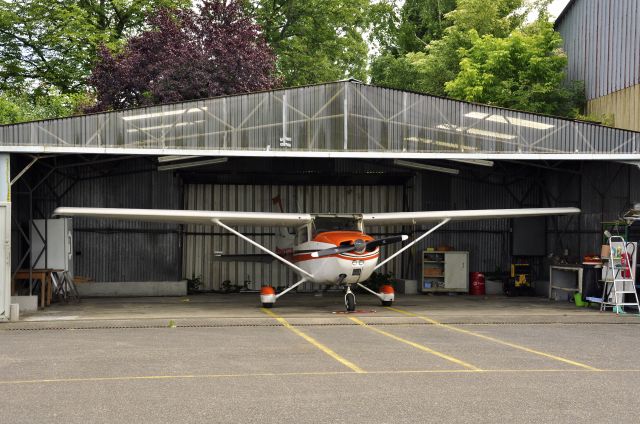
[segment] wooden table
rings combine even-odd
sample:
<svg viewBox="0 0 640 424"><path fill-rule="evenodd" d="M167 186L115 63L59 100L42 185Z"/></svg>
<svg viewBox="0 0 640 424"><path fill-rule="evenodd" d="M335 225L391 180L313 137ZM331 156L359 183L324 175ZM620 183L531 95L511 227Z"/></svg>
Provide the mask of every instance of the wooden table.
<svg viewBox="0 0 640 424"><path fill-rule="evenodd" d="M41 281L40 290L40 297L39 302L41 308L51 304L52 296L52 283L51 274L56 270L46 269L35 269L31 271L31 281ZM30 271L27 269L21 269L16 272L13 279L12 279L11 294L15 296L16 288L16 281L21 280L30 280Z"/></svg>

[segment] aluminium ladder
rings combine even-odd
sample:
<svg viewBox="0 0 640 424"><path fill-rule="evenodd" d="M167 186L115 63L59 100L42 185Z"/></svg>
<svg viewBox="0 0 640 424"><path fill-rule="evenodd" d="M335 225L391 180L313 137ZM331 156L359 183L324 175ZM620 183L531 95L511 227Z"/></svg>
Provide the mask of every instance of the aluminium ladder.
<svg viewBox="0 0 640 424"><path fill-rule="evenodd" d="M600 310L605 311L607 307L611 307L617 314L624 313L624 306L634 306L640 314L640 306L635 285L635 271L633 268L633 259L635 247L632 243L627 243L621 236L611 236L609 239L610 252L609 259L609 268L604 277L604 284L602 301ZM634 302L626 302L627 295L633 295ZM629 246L634 250L630 251ZM608 278L611 273L611 279Z"/></svg>

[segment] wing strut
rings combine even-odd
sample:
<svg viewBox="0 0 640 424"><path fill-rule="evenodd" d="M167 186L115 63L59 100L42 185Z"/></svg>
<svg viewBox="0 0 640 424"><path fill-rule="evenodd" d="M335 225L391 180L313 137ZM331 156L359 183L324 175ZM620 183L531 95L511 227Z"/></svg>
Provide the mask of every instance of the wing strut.
<svg viewBox="0 0 640 424"><path fill-rule="evenodd" d="M382 262L377 265L374 270L379 268L394 258L399 255L412 246L420 241L428 235L432 233L442 226L449 222L452 218L446 218L420 236L415 239Z"/></svg>
<svg viewBox="0 0 640 424"><path fill-rule="evenodd" d="M279 261L287 265L296 271L302 274L311 279L314 279L313 275L280 256L273 252L251 239L223 223L218 219L212 219L213 223L223 228L258 248L268 254L272 256Z"/></svg>
<svg viewBox="0 0 640 424"><path fill-rule="evenodd" d="M307 278L305 277L303 278L297 282L280 293L276 295L276 299L277 299L286 293L295 288L301 284L307 281Z"/></svg>

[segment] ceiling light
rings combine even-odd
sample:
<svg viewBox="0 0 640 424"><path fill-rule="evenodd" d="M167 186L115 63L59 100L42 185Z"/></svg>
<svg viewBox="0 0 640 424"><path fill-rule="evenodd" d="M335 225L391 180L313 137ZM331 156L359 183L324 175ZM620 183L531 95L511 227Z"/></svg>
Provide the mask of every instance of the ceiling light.
<svg viewBox="0 0 640 424"><path fill-rule="evenodd" d="M396 159L394 162L395 165L413 169L431 171L457 175L459 174L459 170L455 169L442 167L433 165L424 164L420 163Z"/></svg>
<svg viewBox="0 0 640 424"><path fill-rule="evenodd" d="M480 112L470 112L464 115L467 117L478 119L484 119L488 116L489 116L488 114Z"/></svg>
<svg viewBox="0 0 640 424"><path fill-rule="evenodd" d="M494 162L490 160L474 159L448 159L451 161L470 164L475 165L490 167L494 167Z"/></svg>
<svg viewBox="0 0 640 424"><path fill-rule="evenodd" d="M125 121L130 121L135 120L152 118L177 115L185 113L194 113L206 111L208 107L200 107L202 108L197 108L183 109L171 111L160 112L128 116L124 116L121 118Z"/></svg>
<svg viewBox="0 0 640 424"><path fill-rule="evenodd" d="M545 123L528 120L518 118L510 117L506 117L511 124L519 126L537 129L549 129L554 128L554 125L547 124Z"/></svg>
<svg viewBox="0 0 640 424"><path fill-rule="evenodd" d="M464 115L466 117L478 119L483 119L489 121L507 124L508 123L518 126L536 129L549 129L554 128L554 125L549 124L520 118L497 115L496 114L492 115L480 112L470 112Z"/></svg>
<svg viewBox="0 0 640 424"><path fill-rule="evenodd" d="M192 159L196 159L201 157L203 156L193 156L175 155L171 155L169 156L162 156L157 158L158 162L162 163L167 162L183 160Z"/></svg>
<svg viewBox="0 0 640 424"><path fill-rule="evenodd" d="M168 165L161 165L157 167L158 171L166 171L180 169L197 167L214 164L218 164L223 163L228 161L228 157L219 158L197 161L193 162L179 163Z"/></svg>
<svg viewBox="0 0 640 424"><path fill-rule="evenodd" d="M506 118L500 115L492 115L485 119L488 121L501 123L505 124L509 123L508 122Z"/></svg>

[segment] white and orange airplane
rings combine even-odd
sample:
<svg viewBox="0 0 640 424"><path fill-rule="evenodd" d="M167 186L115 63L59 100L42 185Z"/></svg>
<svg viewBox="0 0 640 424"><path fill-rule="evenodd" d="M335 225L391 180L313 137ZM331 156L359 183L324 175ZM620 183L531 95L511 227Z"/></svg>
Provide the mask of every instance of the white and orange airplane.
<svg viewBox="0 0 640 424"><path fill-rule="evenodd" d="M581 213L579 208L542 208L400 212L393 213L345 214L321 214L176 210L59 207L53 213L58 216L79 216L111 219L186 224L216 225L244 240L291 268L302 278L277 295L273 287L262 287L261 300L263 307L272 308L278 298L305 282L340 286L345 288L345 304L347 311L354 311L356 306L355 296L351 289L351 285L357 285L377 296L384 306L390 306L394 300L393 288L385 285L379 294L363 285L374 271L399 255L450 221L564 215ZM407 234L376 239L365 233L366 226L409 225L419 225L435 223L431 228L409 242L392 255L380 262L380 246L409 240ZM233 226L250 226L279 227L283 230L277 233L276 253L234 229ZM296 229L296 234L289 234L287 227ZM299 244L293 245L297 237Z"/></svg>

